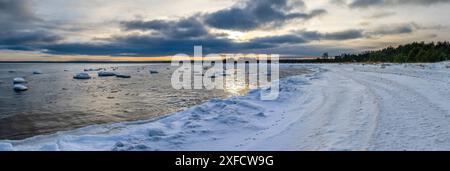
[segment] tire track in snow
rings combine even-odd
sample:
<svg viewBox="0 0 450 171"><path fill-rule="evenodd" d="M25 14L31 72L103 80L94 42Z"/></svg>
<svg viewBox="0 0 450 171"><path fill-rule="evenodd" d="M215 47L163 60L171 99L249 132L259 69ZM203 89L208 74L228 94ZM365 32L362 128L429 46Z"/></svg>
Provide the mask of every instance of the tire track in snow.
<svg viewBox="0 0 450 171"><path fill-rule="evenodd" d="M289 150L295 149L300 150L363 150L367 149L371 136L375 126L373 124L376 119L376 113L378 113L378 105L375 100L369 89L362 85L350 79L332 71L322 72L319 78L311 82L312 84L303 89L305 94L297 99L298 111L288 112L292 115L301 116L290 124L288 127L277 135L269 138L258 146L272 146L273 149L280 150L284 149Z"/></svg>
<svg viewBox="0 0 450 171"><path fill-rule="evenodd" d="M372 112L366 113L368 115L367 120L362 120L363 124L362 129L367 129L367 133L365 141L363 143L363 148L359 148L362 150L368 150L370 149L370 145L374 140L375 136L374 136L378 127L378 122L380 114L380 97L378 97L375 93L374 89L366 84L359 82L348 75L348 71L345 71L337 70L333 72L335 72L340 75L352 80L365 87L365 91L364 94L368 95L370 98L364 102L366 105L373 105L373 109Z"/></svg>
<svg viewBox="0 0 450 171"><path fill-rule="evenodd" d="M323 145L314 148L318 150L363 150L367 149L367 145L376 126L376 120L378 112L378 105L373 95L369 89L363 85L358 83L353 80L343 76L340 72L331 71L325 74L325 81L320 85L321 93L327 97L323 99L323 105L318 105L314 111L310 112L310 116L316 117L316 120L326 120L326 122L321 124L314 124L316 121L311 121L311 127L315 127L309 143L307 144L314 144L319 142ZM317 140L318 136L321 138Z"/></svg>
<svg viewBox="0 0 450 171"><path fill-rule="evenodd" d="M370 150L424 150L449 149L449 145L448 141L450 136L447 130L450 130L448 123L450 121L448 117L448 112L432 102L428 99L436 97L426 97L421 93L419 93L413 85L406 86L400 81L385 78L386 74L379 73L375 74L370 74L359 72L352 74L346 74L351 78L374 89L377 95L381 100L382 105L381 109L380 124L377 128L375 136L371 145ZM420 79L415 76L414 79Z"/></svg>
<svg viewBox="0 0 450 171"><path fill-rule="evenodd" d="M107 150L111 147L115 150L450 150L450 113L448 80L438 81L434 80L440 75L427 71L434 79L429 80L422 72L408 72L400 70L395 74L375 70L371 71L354 71L355 65L313 65L312 69L320 67L327 71L315 74L308 79L300 78L290 78L283 81L280 97L277 101L263 102L257 99L258 92L250 93L246 96L222 100L214 99L206 103L154 121L140 121L133 124L123 123L94 126L47 136L36 137L21 141L0 141L0 149L19 150Z"/></svg>

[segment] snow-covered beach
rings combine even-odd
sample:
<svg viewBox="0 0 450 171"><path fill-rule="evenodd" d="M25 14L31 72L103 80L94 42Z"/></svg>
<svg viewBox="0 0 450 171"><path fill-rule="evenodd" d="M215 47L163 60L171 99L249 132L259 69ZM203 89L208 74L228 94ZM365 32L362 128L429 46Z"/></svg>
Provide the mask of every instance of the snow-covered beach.
<svg viewBox="0 0 450 171"><path fill-rule="evenodd" d="M260 90L254 90L243 96L237 96L223 100L214 98L203 104L159 118L150 120L90 126L74 130L39 136L17 141L0 141L0 150L450 150L450 88L450 71L448 62L433 64L394 64L383 67L379 65L343 64L303 65L314 72L309 74L280 79L280 98L274 101L260 101L259 96Z"/></svg>

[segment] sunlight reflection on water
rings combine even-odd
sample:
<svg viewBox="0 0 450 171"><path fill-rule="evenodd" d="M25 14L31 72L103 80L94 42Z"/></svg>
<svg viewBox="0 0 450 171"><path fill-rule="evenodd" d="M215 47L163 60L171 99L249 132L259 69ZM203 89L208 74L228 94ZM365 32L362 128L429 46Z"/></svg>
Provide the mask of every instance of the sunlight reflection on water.
<svg viewBox="0 0 450 171"><path fill-rule="evenodd" d="M231 84L224 90L177 90L173 89L170 82L172 73L176 68L166 64L0 64L0 139L21 139L35 135L53 133L57 131L68 130L89 125L96 124L147 119L182 110L201 103L213 98L223 98L244 94L250 89L245 80L236 80L235 84ZM130 79L125 79L113 77L98 77L96 72L89 72L93 78L88 80L74 80L71 76L87 68L105 68L109 70L115 69L119 72L131 75ZM12 78L21 76L26 78L29 90L25 92L12 92ZM307 71L302 67L294 68L281 69L280 77L301 74ZM44 74L32 75L34 70L41 70ZM157 70L159 74L150 74L149 70Z"/></svg>

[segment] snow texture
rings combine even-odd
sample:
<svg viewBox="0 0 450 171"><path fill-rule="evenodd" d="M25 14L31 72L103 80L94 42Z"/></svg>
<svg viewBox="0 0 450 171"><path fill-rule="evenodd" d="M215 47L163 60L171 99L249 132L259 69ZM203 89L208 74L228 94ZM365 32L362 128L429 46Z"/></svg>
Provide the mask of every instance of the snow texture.
<svg viewBox="0 0 450 171"><path fill-rule="evenodd" d="M226 99L213 99L205 103L180 112L156 119L141 121L91 126L71 131L61 132L55 134L38 136L18 141L0 140L0 150L149 150L348 150L450 150L450 89L450 71L448 62L433 64L406 64L372 65L353 64L301 65L315 71L311 74L290 77L280 80L280 97L274 101L260 101L259 95L263 90L254 90L243 96Z"/></svg>

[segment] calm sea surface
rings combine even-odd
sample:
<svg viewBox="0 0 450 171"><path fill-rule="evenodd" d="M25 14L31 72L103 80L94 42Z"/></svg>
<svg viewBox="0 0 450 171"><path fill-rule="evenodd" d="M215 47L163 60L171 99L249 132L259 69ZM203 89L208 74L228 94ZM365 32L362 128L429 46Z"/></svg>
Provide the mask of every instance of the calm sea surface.
<svg viewBox="0 0 450 171"><path fill-rule="evenodd" d="M40 63L36 64L18 64L0 64L0 139L22 139L36 135L53 133L58 131L69 130L89 125L147 119L179 111L206 101L212 98L224 98L246 93L247 89L243 88L237 88L222 90L174 90L170 82L172 74L176 67L172 67L168 64L69 64L65 63L51 64ZM127 79L112 77L98 77L96 71L88 72L93 78L88 80L74 80L72 75L90 68L104 68L108 70L115 68L117 72L129 74L133 77ZM302 74L308 72L303 67L281 67L280 77ZM27 81L28 91L20 92L14 92L12 80L16 77L24 77ZM34 75L34 70L40 70L44 74ZM159 74L150 74L149 70L157 70Z"/></svg>

